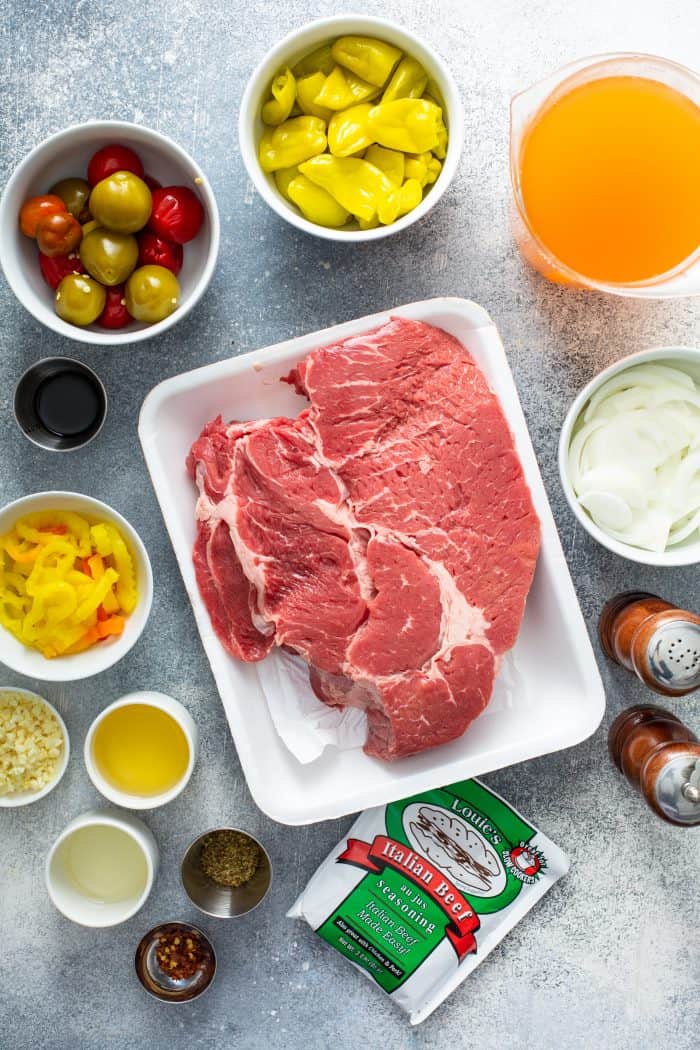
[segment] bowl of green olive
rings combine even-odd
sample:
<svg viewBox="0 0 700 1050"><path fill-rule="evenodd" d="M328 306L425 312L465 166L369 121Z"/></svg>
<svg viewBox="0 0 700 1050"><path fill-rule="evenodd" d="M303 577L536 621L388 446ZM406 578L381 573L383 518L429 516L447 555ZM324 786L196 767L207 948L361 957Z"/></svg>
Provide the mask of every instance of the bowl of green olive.
<svg viewBox="0 0 700 1050"><path fill-rule="evenodd" d="M104 121L70 127L41 142L16 168L0 200L0 265L13 292L29 312L43 325L68 338L96 345L118 345L142 341L166 331L190 311L206 291L217 261L220 233L218 210L209 182L193 159L179 145L158 132L128 122Z"/></svg>
<svg viewBox="0 0 700 1050"><path fill-rule="evenodd" d="M464 138L464 113L457 86L447 65L426 42L405 28L380 17L351 15L319 19L290 34L269 51L252 74L244 92L239 115L239 139L242 156L250 178L263 199L280 216L299 229L325 239L356 242L376 240L401 231L426 215L444 194L456 173Z"/></svg>

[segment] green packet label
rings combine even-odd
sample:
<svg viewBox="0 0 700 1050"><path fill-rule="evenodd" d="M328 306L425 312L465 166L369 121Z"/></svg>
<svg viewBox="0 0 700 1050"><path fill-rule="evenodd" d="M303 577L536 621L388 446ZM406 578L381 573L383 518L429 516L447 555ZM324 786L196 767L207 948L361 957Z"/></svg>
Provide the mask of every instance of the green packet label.
<svg viewBox="0 0 700 1050"><path fill-rule="evenodd" d="M371 978L409 1012L412 1021L422 1021L568 868L565 855L501 798L475 779L428 791L362 814L316 874L289 914L306 919L319 935Z"/></svg>

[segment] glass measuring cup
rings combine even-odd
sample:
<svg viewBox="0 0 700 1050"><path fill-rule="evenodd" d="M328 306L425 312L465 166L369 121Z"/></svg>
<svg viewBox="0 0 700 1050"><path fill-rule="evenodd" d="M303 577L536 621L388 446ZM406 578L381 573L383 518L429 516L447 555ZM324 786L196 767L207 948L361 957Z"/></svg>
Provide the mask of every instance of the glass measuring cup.
<svg viewBox="0 0 700 1050"><path fill-rule="evenodd" d="M670 298L700 294L700 246L673 268L642 280L618 282L593 278L578 271L561 260L535 232L524 201L521 180L521 166L523 145L533 124L553 104L576 88L602 78L619 77L643 78L666 85L700 106L700 77L691 70L665 59L641 54L620 53L594 56L573 62L517 95L511 100L510 163L512 192L511 221L514 237L524 257L549 280L579 288L588 288L625 296L643 298Z"/></svg>

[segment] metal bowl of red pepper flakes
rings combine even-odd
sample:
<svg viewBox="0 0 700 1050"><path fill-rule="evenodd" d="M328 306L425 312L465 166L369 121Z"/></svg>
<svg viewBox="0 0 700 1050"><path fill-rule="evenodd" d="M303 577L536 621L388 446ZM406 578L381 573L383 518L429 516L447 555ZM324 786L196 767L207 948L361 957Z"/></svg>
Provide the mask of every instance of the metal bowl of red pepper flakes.
<svg viewBox="0 0 700 1050"><path fill-rule="evenodd" d="M155 927L143 937L136 950L135 967L138 978L146 991L161 1001L178 1003L191 1001L203 993L212 983L216 970L216 958L212 944L202 931L190 924L179 922L168 922Z"/></svg>

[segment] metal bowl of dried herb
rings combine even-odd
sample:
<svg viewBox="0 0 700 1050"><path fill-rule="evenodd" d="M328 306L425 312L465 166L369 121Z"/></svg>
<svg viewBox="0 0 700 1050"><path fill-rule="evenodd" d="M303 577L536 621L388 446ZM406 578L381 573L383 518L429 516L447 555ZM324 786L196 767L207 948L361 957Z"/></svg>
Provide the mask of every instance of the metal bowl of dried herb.
<svg viewBox="0 0 700 1050"><path fill-rule="evenodd" d="M191 901L202 911L215 917L234 918L247 914L260 904L267 894L272 881L272 866L267 852L258 840L249 833L236 828L224 827L209 830L196 838L186 850L181 867L181 874L183 885Z"/></svg>

